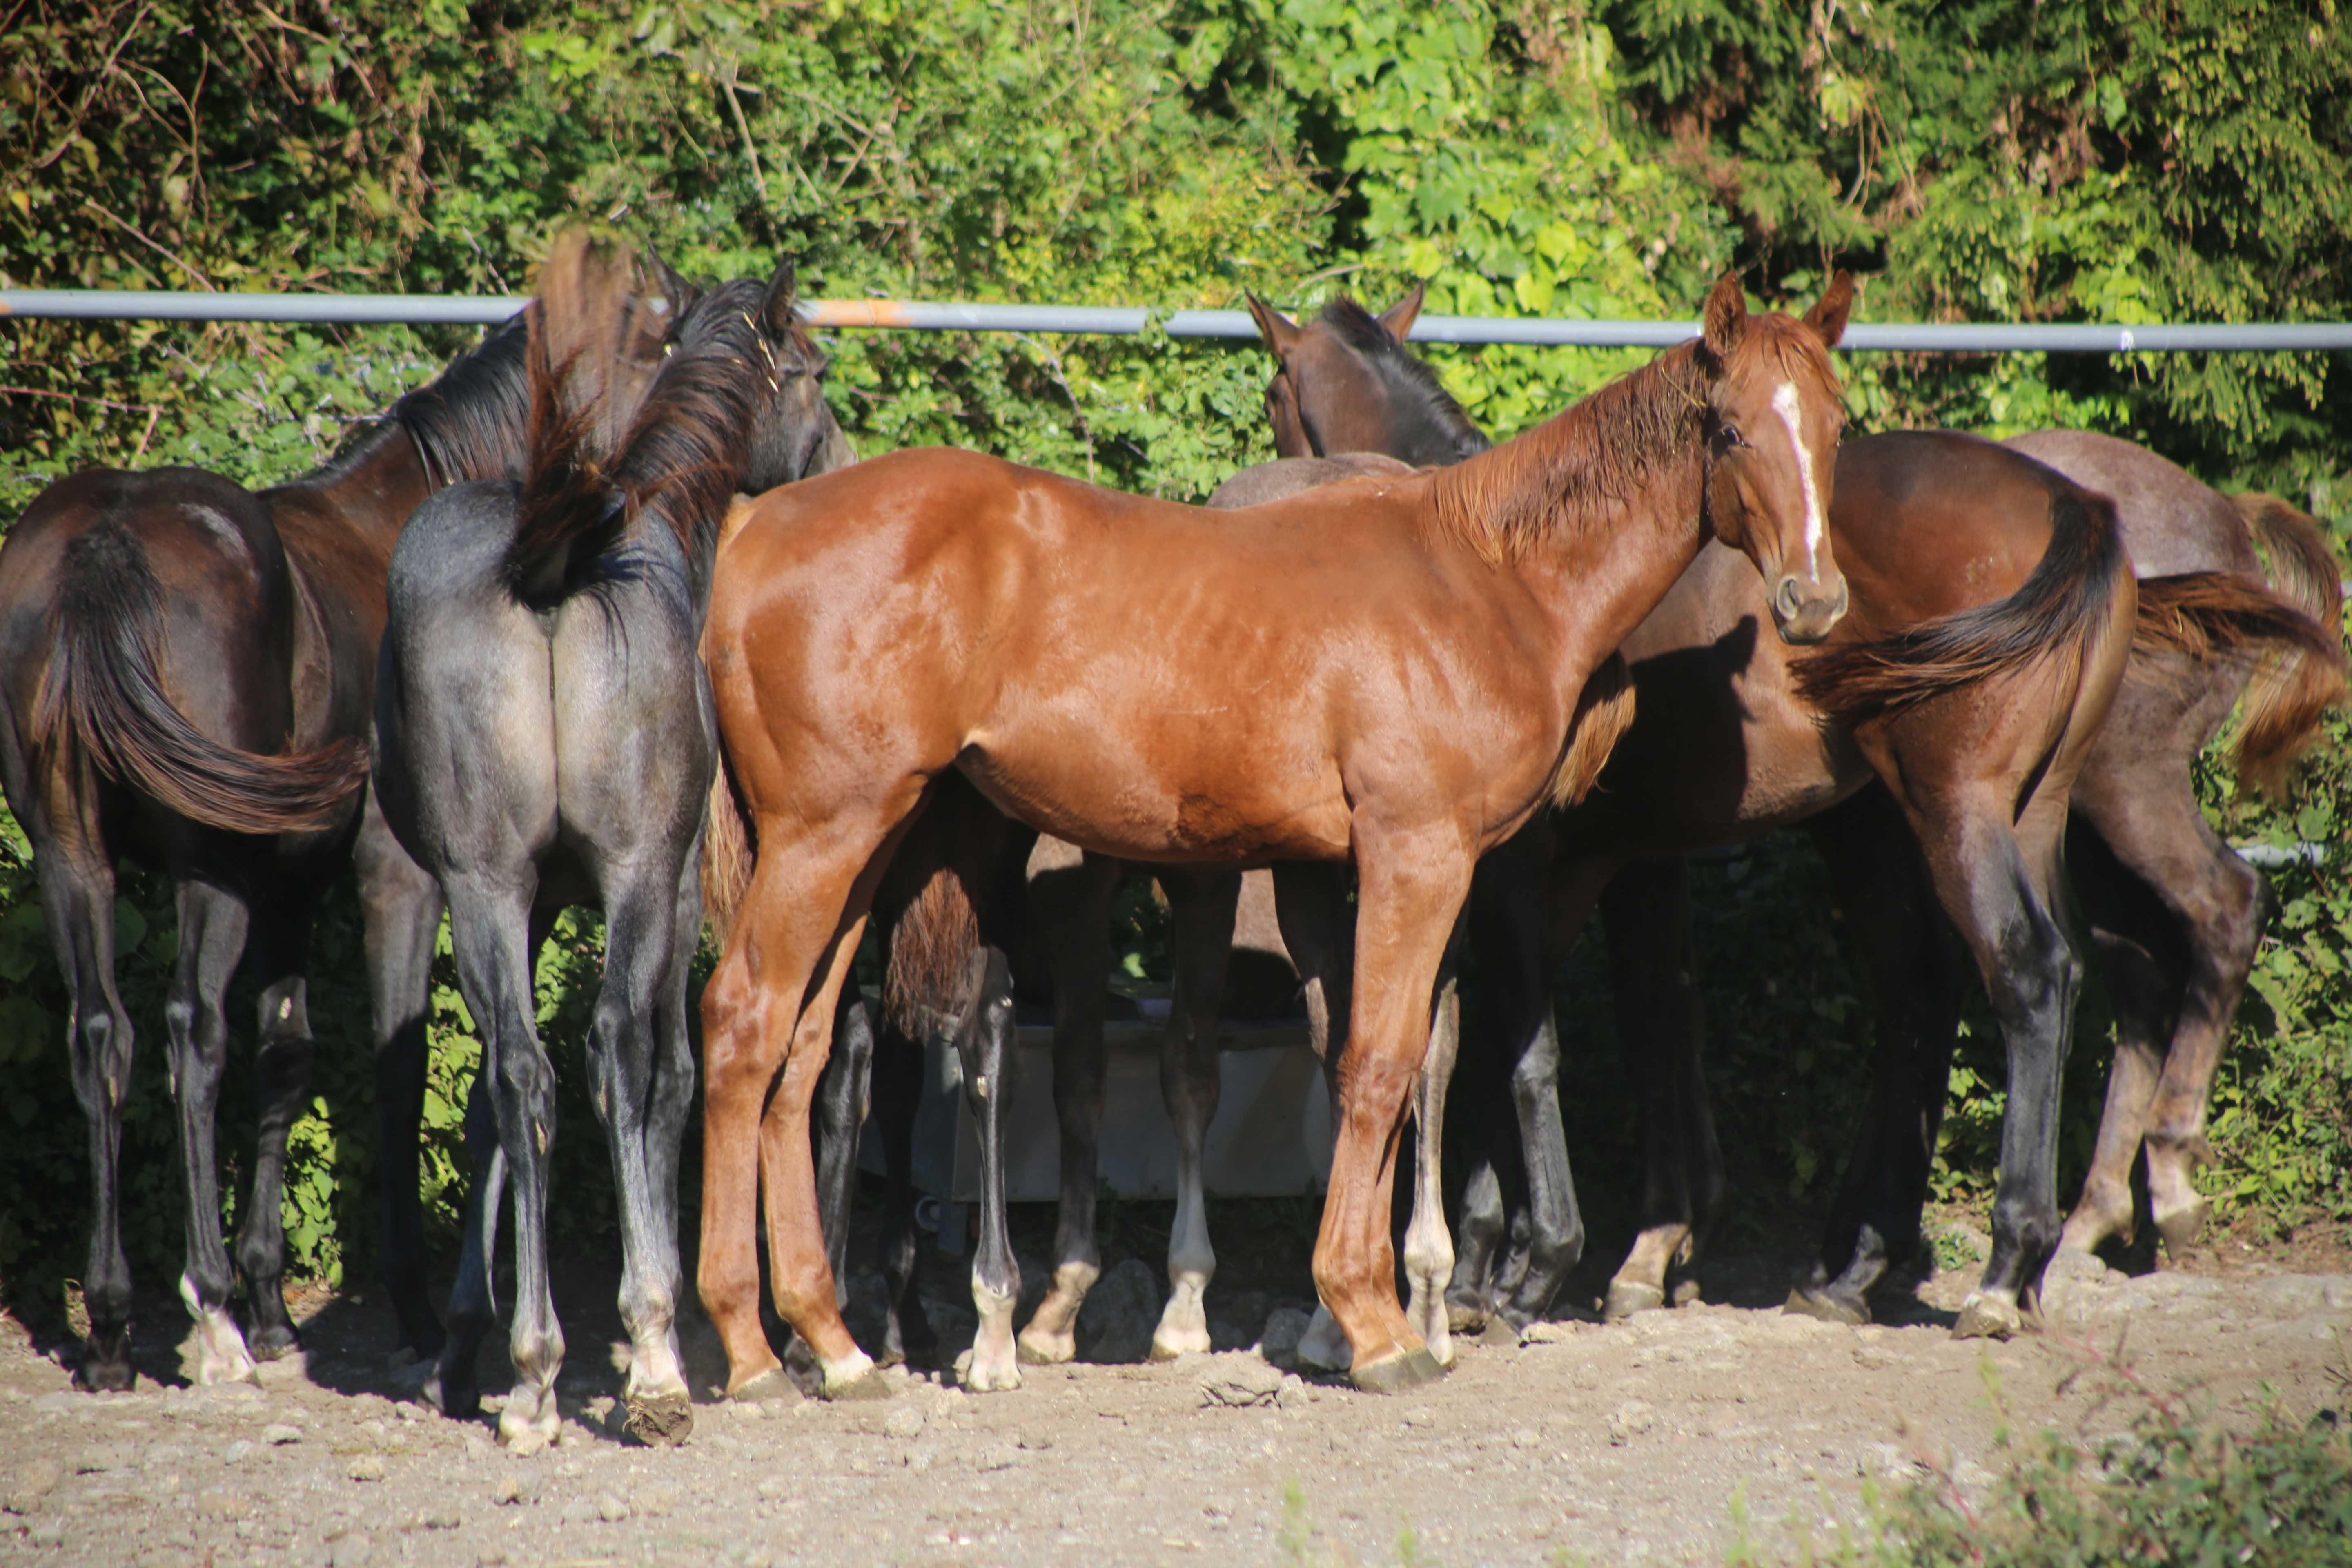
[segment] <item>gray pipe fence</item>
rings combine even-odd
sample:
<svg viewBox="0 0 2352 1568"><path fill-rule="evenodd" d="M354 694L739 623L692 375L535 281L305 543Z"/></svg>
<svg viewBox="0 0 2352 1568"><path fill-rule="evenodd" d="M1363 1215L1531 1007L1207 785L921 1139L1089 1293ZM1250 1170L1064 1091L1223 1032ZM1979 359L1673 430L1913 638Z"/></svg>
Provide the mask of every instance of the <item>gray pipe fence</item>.
<svg viewBox="0 0 2352 1568"><path fill-rule="evenodd" d="M101 319L361 324L495 324L509 319L528 302L522 297L0 289L0 319ZM1841 344L1845 350L1963 353L2122 353L2352 351L2352 323L2301 323L2090 325L2083 324L1854 323ZM1144 332L1153 319L1173 338L1255 339L1257 330L1245 311L903 301L870 300L808 301L803 311L812 325L826 329L993 331L1132 335ZM1695 321L1593 321L1422 315L1409 334L1413 342L1546 346L1660 348L1696 335Z"/></svg>

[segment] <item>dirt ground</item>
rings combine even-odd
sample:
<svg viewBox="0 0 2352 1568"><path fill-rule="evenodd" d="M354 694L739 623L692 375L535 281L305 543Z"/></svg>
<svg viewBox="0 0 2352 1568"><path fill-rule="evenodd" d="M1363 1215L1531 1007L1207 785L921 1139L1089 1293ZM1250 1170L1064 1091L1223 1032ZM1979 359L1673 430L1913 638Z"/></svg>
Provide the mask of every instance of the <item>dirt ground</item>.
<svg viewBox="0 0 2352 1568"><path fill-rule="evenodd" d="M416 1370L389 1365L390 1312L366 1291L304 1298L305 1353L266 1369L261 1384L191 1389L174 1370L175 1301L150 1311L138 1391L100 1398L68 1389L69 1336L0 1328L0 1563L226 1565L776 1563L1720 1563L1738 1534L1737 1510L1767 1558L1785 1559L1858 1516L1865 1479L1910 1477L1924 1459L1978 1489L1992 1479L1995 1397L2021 1431L2120 1432L2130 1412L2068 1374L2116 1344L2151 1386L2189 1387L2220 1421L2239 1423L2272 1396L2297 1416L2346 1400L2352 1344L2352 1261L2338 1248L2256 1254L2227 1240L2191 1255L2189 1267L2135 1277L2078 1263L2056 1272L2047 1331L2004 1344L1953 1341L1947 1330L1970 1271L1927 1281L1893 1323L1839 1328L1779 1311L1792 1258L1731 1253L1700 1268L1701 1301L1606 1328L1570 1310L1521 1343L1468 1343L1443 1383L1391 1399L1282 1374L1247 1349L1170 1363L1032 1368L1019 1392L967 1397L948 1373L899 1373L887 1402L701 1406L691 1442L674 1451L624 1447L604 1425L620 1384L611 1276L576 1270L558 1281L568 1340L564 1441L530 1459L498 1449L488 1422L449 1422L407 1398ZM1244 1259L1212 1292L1213 1327L1228 1342L1287 1300ZM970 1326L953 1310L959 1259L928 1274L950 1354ZM693 1321L686 1339L698 1384L724 1376L708 1326ZM485 1352L485 1388L504 1387L503 1356Z"/></svg>

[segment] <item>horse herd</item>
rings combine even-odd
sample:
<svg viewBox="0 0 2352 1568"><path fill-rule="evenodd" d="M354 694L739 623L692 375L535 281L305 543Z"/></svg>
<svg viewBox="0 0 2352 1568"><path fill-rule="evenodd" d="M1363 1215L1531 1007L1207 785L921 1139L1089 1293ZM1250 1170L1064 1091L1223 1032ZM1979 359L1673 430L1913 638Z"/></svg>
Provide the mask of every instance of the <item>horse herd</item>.
<svg viewBox="0 0 2352 1568"><path fill-rule="evenodd" d="M1853 298L1843 273L1803 317L1749 312L1730 277L1706 297L1699 337L1496 447L1403 347L1421 294L1376 317L1341 298L1305 326L1250 301L1278 369L1265 399L1281 457L1194 509L948 449L855 459L823 398L824 356L795 321L793 274L698 287L646 255L572 237L554 247L532 305L306 479L256 493L198 469L85 470L47 489L0 545L0 784L35 848L47 923L73 1002L69 1046L96 1184L83 1384L132 1383L118 1161L133 1041L114 979L113 875L129 858L176 881L180 939L164 1017L188 1196L184 1299L201 1380L237 1378L297 1343L282 1299L281 1164L314 1054L303 981L310 919L327 883L355 866L366 927L384 1184L381 1263L405 1345L436 1363L425 1393L451 1415L475 1411L502 1203L513 1191L512 1446L551 1438L563 1342L547 1282L554 1075L534 1030L533 958L563 905L603 908L606 954L586 1056L620 1201L629 1432L670 1443L692 1424L678 1341L677 1165L696 1081L688 981L706 916L724 951L700 1002L704 1179L697 1284L742 1398L788 1375L831 1397L882 1387L838 1310L854 1142L870 1103L892 1161L887 1356L927 1350L906 1176L919 1038L951 1035L984 1154L970 1388L1017 1386L1022 1361L1064 1361L1098 1261L1093 1233L1108 900L1128 874L1158 876L1176 921L1174 993L1162 1069L1181 1184L1156 1354L1207 1348L1202 1145L1218 1100L1217 1013L1270 967L1305 1005L1333 1088L1337 1141L1312 1269L1324 1309L1301 1352L1380 1391L1438 1375L1454 1332L1542 1313L1583 1247L1559 1102L1549 964L1600 909L1642 1121L1642 1229L1606 1300L1610 1316L1664 1304L1726 1197L1701 1067L1683 853L1801 823L1823 849L1879 995L1876 1081L1815 1263L1790 1307L1859 1321L1886 1272L1916 1251L1963 984L1955 929L1989 991L2010 1064L1992 1252L1958 1331L2005 1335L2029 1320L2051 1254L2131 1230L2135 1160L2168 1245L2196 1234L2205 1096L2266 914L2266 889L2199 813L2189 764L2243 695L2241 770L2277 780L2345 689L2337 567L2312 520L2268 498L2224 499L2137 446L2071 431L1995 443L1938 431L1848 437L1832 358ZM466 1130L476 1169L446 1331L425 1293L417 1152L430 961L446 910L463 997L486 1042ZM1053 990L1063 1196L1051 1290L1016 1337L1002 1178L1015 962ZM2093 1171L2063 1230L2055 1194L2056 1110L2085 933L2116 997L2116 1051ZM247 960L259 982L259 1152L231 1267L213 1146L231 974ZM869 923L888 938L879 1026L846 978ZM1437 1154L1451 1087L1470 1172L1449 1225ZM1463 1037L1454 974L1468 943L1494 1026ZM1391 1196L1412 1165L1400 1300ZM761 1326L767 1293L793 1333L788 1371Z"/></svg>

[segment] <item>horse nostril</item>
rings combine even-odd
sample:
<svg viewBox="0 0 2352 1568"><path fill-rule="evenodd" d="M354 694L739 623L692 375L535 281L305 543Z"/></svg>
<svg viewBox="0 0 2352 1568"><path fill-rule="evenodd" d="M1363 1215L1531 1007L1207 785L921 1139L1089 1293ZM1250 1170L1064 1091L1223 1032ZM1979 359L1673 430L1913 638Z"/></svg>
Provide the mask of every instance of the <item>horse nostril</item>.
<svg viewBox="0 0 2352 1568"><path fill-rule="evenodd" d="M1801 592L1797 579L1792 574L1781 579L1774 592L1772 603L1776 616L1784 624L1795 620L1801 609Z"/></svg>

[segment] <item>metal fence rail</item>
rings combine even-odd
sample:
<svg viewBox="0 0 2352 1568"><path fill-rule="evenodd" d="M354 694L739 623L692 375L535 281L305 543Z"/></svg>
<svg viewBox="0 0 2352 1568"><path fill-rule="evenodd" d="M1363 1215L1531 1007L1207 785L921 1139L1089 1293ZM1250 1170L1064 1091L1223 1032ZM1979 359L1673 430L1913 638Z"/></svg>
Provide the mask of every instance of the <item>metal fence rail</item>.
<svg viewBox="0 0 2352 1568"><path fill-rule="evenodd" d="M0 289L0 317L299 322L322 324L495 324L509 318L527 302L520 297ZM1843 346L1848 350L1969 353L2048 352L2073 353L2352 351L2352 323L2286 323L2144 325L1857 323L1848 328ZM834 329L1043 332L1132 335L1144 331L1156 312L1138 307L1082 307L877 300L817 300L803 307L812 325ZM1696 322L1602 321L1423 315L1410 334L1417 342L1599 347L1665 347L1696 335ZM1157 311L1161 329L1174 337L1254 339L1257 330L1244 310Z"/></svg>

